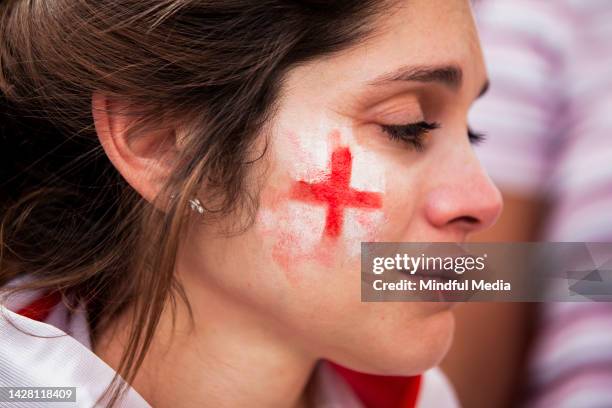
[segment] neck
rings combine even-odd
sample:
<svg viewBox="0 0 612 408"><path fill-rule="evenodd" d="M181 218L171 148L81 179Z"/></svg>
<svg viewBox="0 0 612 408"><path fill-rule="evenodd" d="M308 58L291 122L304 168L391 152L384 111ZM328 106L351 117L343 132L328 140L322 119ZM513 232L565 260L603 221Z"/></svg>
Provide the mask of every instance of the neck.
<svg viewBox="0 0 612 408"><path fill-rule="evenodd" d="M238 305L229 302L221 296L196 284L183 282L193 310L194 322L192 326L185 306L177 300L175 325L173 329L170 308L162 316L160 325L153 339L151 347L132 385L153 407L247 406L284 407L306 407L307 403L304 390L317 361L283 339L281 334L270 328L271 324ZM118 368L124 345L127 341L129 322L125 316L99 336L93 351L113 368Z"/></svg>

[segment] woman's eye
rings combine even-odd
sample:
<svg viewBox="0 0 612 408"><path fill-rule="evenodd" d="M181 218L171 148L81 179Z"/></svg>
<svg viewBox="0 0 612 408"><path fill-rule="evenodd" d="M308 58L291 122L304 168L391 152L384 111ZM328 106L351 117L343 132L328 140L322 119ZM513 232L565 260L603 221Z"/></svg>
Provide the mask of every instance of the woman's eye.
<svg viewBox="0 0 612 408"><path fill-rule="evenodd" d="M430 132L439 128L440 124L433 122L429 122L421 121L421 122L403 125L381 125L382 129L388 135L390 139L406 143L412 146L416 151L423 151L423 142L426 135Z"/></svg>
<svg viewBox="0 0 612 408"><path fill-rule="evenodd" d="M382 129L388 135L390 139L406 143L418 151L422 151L424 147L424 138L428 133L441 127L439 123L422 121L417 123L402 125L381 125ZM486 135L468 128L468 137L471 144L478 145L486 141Z"/></svg>

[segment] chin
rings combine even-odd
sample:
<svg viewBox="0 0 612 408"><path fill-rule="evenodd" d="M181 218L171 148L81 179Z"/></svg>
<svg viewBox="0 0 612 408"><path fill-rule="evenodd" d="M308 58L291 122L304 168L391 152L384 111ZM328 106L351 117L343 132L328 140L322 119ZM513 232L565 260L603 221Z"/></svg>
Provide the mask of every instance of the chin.
<svg viewBox="0 0 612 408"><path fill-rule="evenodd" d="M455 320L454 315L451 310L447 310L436 315L437 320L434 327L430 330L433 332L428 335L425 341L420 341L421 354L422 358L418 359L417 372L421 373L439 364L444 358L449 350L453 340L455 325Z"/></svg>
<svg viewBox="0 0 612 408"><path fill-rule="evenodd" d="M388 333L395 332L396 336L388 336L387 341L381 342L377 352L378 356L373 356L368 372L378 375L403 376L410 376L420 374L439 364L447 353L451 345L454 332L454 317L451 310L445 310L424 319L409 329L401 332L389 329Z"/></svg>

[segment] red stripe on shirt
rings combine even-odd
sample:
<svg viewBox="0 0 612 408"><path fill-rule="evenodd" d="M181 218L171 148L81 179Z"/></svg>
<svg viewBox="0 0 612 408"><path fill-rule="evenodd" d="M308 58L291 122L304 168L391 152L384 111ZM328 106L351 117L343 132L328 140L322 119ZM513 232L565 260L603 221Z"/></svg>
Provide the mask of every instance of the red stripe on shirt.
<svg viewBox="0 0 612 408"><path fill-rule="evenodd" d="M372 375L356 372L334 363L330 362L336 371L344 378L367 408L415 408L422 380L422 376L403 377L393 376L380 376Z"/></svg>
<svg viewBox="0 0 612 408"><path fill-rule="evenodd" d="M22 308L15 312L16 313L28 318L39 321L44 321L48 316L52 308L58 304L61 300L61 296L59 292L49 292Z"/></svg>

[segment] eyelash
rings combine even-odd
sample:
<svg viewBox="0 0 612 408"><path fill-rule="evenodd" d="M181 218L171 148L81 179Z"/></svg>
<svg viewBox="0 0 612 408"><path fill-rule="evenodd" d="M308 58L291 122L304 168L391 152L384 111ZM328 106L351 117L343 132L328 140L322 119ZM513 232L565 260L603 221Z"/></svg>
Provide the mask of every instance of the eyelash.
<svg viewBox="0 0 612 408"><path fill-rule="evenodd" d="M411 145L416 151L423 151L423 140L428 133L439 128L440 124L434 122L430 122L420 121L422 122L404 125L382 125L383 131L387 133L390 139L403 142Z"/></svg>
<svg viewBox="0 0 612 408"><path fill-rule="evenodd" d="M468 128L468 137L470 141L473 145L478 145L484 143L487 139L487 135L484 133L475 131L470 128Z"/></svg>
<svg viewBox="0 0 612 408"><path fill-rule="evenodd" d="M422 122L404 125L381 125L384 132L387 133L390 139L399 141L410 144L415 150L420 151L424 150L423 139L428 133L441 127L440 123L434 122L430 122L420 121ZM473 145L477 145L483 143L486 139L486 135L482 133L476 132L468 128L468 138Z"/></svg>

